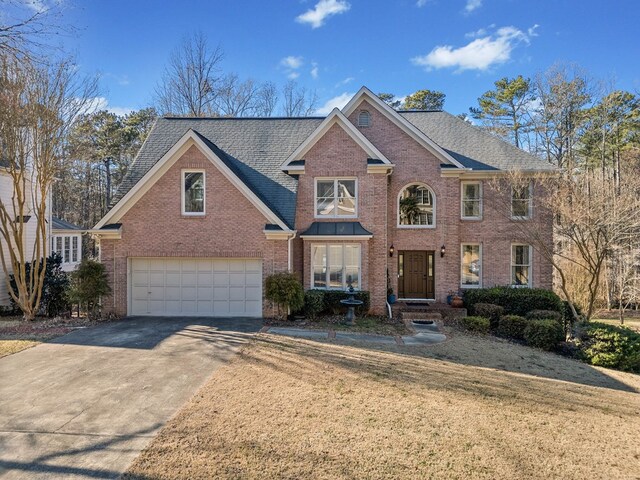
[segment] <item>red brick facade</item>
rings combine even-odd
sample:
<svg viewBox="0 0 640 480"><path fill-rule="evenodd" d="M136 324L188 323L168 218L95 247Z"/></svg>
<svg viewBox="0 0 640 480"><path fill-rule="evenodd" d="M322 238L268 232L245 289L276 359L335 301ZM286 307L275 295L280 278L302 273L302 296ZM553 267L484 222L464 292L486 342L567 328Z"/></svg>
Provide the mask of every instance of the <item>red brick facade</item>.
<svg viewBox="0 0 640 480"><path fill-rule="evenodd" d="M435 301L444 302L448 292L460 289L461 243L479 243L482 247L482 286L505 285L511 282L511 243L528 243L525 232L508 216L498 212L509 203L509 193L495 188L491 178L481 179L483 191L483 218L479 220L462 220L461 214L461 178L442 175L441 161L365 100L348 118L356 126L358 113L365 108L371 115L370 126L359 128L360 132L395 165L392 174L367 172L367 153L338 125L332 126L315 144L305 156L305 173L299 176L295 230L302 233L315 221L324 221L315 217L315 179L319 177L356 177L358 218L345 220L359 222L374 235L370 240L357 240L361 247L361 287L370 291L372 311L379 314L385 311L388 272L392 288L397 292L398 256L389 257L389 248L392 244L395 250L430 250L435 252ZM113 285L113 296L105 301L105 307L121 315L127 314L127 271L129 258L139 256L247 257L263 259L263 277L288 268L289 247L287 240L267 240L263 230L267 220L245 196L193 145L122 218L122 239L101 241L101 258L108 270ZM401 189L414 182L426 184L435 195L435 226L431 228L404 228L398 225L398 200ZM198 168L206 171L206 215L202 217L186 217L181 214L181 170L185 168ZM311 286L311 241L297 237L291 243L292 269L298 274L306 289ZM551 288L552 266L534 251L532 262L533 287ZM535 196L541 193L534 188L533 218L529 220L551 242L551 220L535 209ZM264 301L263 315L272 314L271 307ZM439 256L442 245L446 250L444 257Z"/></svg>

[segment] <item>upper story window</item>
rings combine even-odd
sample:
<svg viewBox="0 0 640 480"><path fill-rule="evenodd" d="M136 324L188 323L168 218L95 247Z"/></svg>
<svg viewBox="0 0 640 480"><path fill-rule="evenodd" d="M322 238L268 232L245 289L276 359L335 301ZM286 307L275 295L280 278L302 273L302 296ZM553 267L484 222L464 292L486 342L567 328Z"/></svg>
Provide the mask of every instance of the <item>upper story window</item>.
<svg viewBox="0 0 640 480"><path fill-rule="evenodd" d="M316 179L315 208L315 216L325 218L345 218L357 216L357 183L356 179L347 179L336 178L332 179Z"/></svg>
<svg viewBox="0 0 640 480"><path fill-rule="evenodd" d="M411 184L402 189L399 196L398 205L398 226L429 228L435 226L435 197L432 191L426 185L420 184Z"/></svg>
<svg viewBox="0 0 640 480"><path fill-rule="evenodd" d="M473 219L478 220L482 218L482 182L463 182L461 185L461 217L464 219Z"/></svg>
<svg viewBox="0 0 640 480"><path fill-rule="evenodd" d="M56 235L51 238L52 243L51 248L52 252L60 255L63 264L75 264L81 261L81 235Z"/></svg>
<svg viewBox="0 0 640 480"><path fill-rule="evenodd" d="M530 181L529 184L512 186L511 193L511 217L514 219L527 219L531 218L532 206L532 185Z"/></svg>
<svg viewBox="0 0 640 480"><path fill-rule="evenodd" d="M371 116L369 112L365 110L363 110L359 112L358 117L358 127L369 127L371 124Z"/></svg>
<svg viewBox="0 0 640 480"><path fill-rule="evenodd" d="M512 244L511 249L511 267L512 271L511 276L511 282L513 286L524 287L531 287L531 246L524 244Z"/></svg>
<svg viewBox="0 0 640 480"><path fill-rule="evenodd" d="M205 172L201 170L195 171L186 170L182 172L182 215L205 215Z"/></svg>

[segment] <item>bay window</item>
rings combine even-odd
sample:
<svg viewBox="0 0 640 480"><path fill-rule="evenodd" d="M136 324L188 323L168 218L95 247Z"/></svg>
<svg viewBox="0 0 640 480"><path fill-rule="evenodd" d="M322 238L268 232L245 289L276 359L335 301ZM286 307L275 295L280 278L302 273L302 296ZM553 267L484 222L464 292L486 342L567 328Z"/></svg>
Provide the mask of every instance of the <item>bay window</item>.
<svg viewBox="0 0 640 480"><path fill-rule="evenodd" d="M360 244L312 244L312 288L340 289L344 290L351 286L355 289L360 289Z"/></svg>

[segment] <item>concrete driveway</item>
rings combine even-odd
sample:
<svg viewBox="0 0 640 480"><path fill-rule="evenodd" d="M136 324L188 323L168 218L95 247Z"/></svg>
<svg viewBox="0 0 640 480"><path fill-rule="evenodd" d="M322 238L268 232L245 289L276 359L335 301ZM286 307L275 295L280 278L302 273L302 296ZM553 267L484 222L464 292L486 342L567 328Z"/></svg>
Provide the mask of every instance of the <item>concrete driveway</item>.
<svg viewBox="0 0 640 480"><path fill-rule="evenodd" d="M261 321L253 319L235 319L134 317L125 320L78 330L48 343L0 359L0 479L30 478L117 478L164 424L215 370L231 358L261 327Z"/></svg>

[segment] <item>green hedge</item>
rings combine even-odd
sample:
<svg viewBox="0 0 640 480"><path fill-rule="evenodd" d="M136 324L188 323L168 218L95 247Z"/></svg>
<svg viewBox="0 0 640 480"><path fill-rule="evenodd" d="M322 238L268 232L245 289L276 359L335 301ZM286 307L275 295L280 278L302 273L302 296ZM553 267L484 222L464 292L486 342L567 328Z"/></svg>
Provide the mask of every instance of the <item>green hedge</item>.
<svg viewBox="0 0 640 480"><path fill-rule="evenodd" d="M532 310L525 315L528 320L545 320L549 319L554 320L560 324L562 324L563 316L561 312L550 310Z"/></svg>
<svg viewBox="0 0 640 480"><path fill-rule="evenodd" d="M524 317L516 315L505 315L500 318L496 332L500 336L513 339L522 340L524 339L524 332L527 325L529 323Z"/></svg>
<svg viewBox="0 0 640 480"><path fill-rule="evenodd" d="M303 312L308 318L315 319L317 315L323 311L325 307L324 303L325 299L324 290L313 289L305 291Z"/></svg>
<svg viewBox="0 0 640 480"><path fill-rule="evenodd" d="M503 307L506 314L523 316L533 310L550 310L559 312L563 312L563 304L560 298L556 294L551 291L543 289L500 287L491 287L493 288L473 289L466 290L463 297L465 306L469 311L474 311L474 306L479 303L485 303L498 305Z"/></svg>
<svg viewBox="0 0 640 480"><path fill-rule="evenodd" d="M528 321L523 333L523 337L527 345L547 350L552 350L556 348L560 342L564 341L564 331L561 323L554 319L536 319Z"/></svg>
<svg viewBox="0 0 640 480"><path fill-rule="evenodd" d="M309 289L305 294L305 314L310 315L307 311L307 300L312 301L316 301L316 299L322 298L322 308L319 310L315 310L315 315L322 314L340 314L347 308L339 302L341 300L349 298L349 293L342 290ZM354 291L354 298L363 301L363 305L355 309L358 315L366 314L370 308L370 295L369 291Z"/></svg>
<svg viewBox="0 0 640 480"><path fill-rule="evenodd" d="M594 322L587 325L583 330L580 341L580 355L583 360L591 364L640 374L640 334L626 327L617 326Z"/></svg>
<svg viewBox="0 0 640 480"><path fill-rule="evenodd" d="M477 303L473 306L473 310L471 313L476 316L488 318L490 321L490 325L491 329L497 329L499 322L500 317L504 314L504 308L498 305L485 303Z"/></svg>
<svg viewBox="0 0 640 480"><path fill-rule="evenodd" d="M468 331L483 334L487 334L490 329L490 319L488 318L477 316L467 316L459 319L460 324Z"/></svg>

